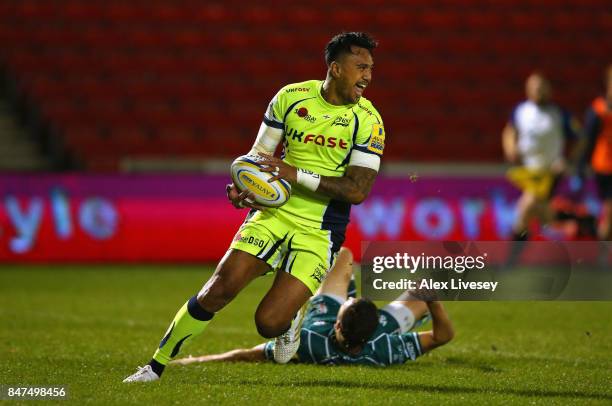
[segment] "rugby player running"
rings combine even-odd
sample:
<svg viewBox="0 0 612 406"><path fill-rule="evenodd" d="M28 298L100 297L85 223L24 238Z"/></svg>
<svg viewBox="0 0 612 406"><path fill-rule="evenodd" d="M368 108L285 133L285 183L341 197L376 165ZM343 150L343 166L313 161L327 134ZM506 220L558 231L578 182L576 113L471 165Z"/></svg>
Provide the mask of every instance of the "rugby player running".
<svg viewBox="0 0 612 406"><path fill-rule="evenodd" d="M284 206L264 209L254 204L247 192L240 193L234 185L227 186L228 197L235 207L247 207L251 209L226 253L203 288L181 307L171 323L149 363L127 378L123 382L140 382L158 380L169 361L176 357L184 344L202 332L215 314L226 306L253 279L270 271L277 271L271 287L264 296L255 312L255 322L259 334L266 338L274 338L273 359L279 363L286 363L294 356L299 346L303 306L318 288L331 267L344 240L351 205L363 202L369 194L379 169L385 138L383 123L376 109L361 95L372 80L373 58L372 53L378 44L366 33L352 32L335 35L325 47L326 80L313 80L284 86L274 97L269 105L250 154L262 156L265 171L274 173L292 184L292 196ZM273 157L275 150L283 142L282 158Z"/></svg>
<svg viewBox="0 0 612 406"><path fill-rule="evenodd" d="M414 360L421 355L449 342L454 336L453 326L442 304L434 300L433 293L421 291L408 291L378 311L372 302L366 299L347 298L347 290L352 273L352 253L343 247L334 266L316 294L311 300L301 331L302 340L293 362L335 365L356 365L386 366ZM269 341L249 349L235 349L224 353L182 358L171 362L184 365L194 363L220 361L238 361L253 362L273 360L274 341ZM431 331L416 332L410 331L431 317L434 326Z"/></svg>

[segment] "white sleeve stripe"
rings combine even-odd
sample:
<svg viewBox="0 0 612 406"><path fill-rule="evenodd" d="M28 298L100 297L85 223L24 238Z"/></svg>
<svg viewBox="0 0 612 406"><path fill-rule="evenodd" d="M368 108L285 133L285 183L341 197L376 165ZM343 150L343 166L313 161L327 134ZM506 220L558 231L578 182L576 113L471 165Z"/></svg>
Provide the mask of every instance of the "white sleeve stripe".
<svg viewBox="0 0 612 406"><path fill-rule="evenodd" d="M366 153L358 150L353 150L350 158L348 166L357 166L369 168L378 171L380 167L380 157L375 154Z"/></svg>
<svg viewBox="0 0 612 406"><path fill-rule="evenodd" d="M258 132L257 137L252 149L261 152L274 153L278 145L282 139L283 131L284 130L268 126L265 122L262 122Z"/></svg>

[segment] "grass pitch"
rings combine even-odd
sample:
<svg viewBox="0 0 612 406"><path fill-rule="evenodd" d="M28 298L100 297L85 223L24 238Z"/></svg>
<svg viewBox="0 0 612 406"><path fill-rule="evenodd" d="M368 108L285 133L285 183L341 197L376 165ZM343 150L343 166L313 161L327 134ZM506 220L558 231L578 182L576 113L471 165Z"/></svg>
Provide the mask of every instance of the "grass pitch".
<svg viewBox="0 0 612 406"><path fill-rule="evenodd" d="M248 402L252 404L361 404L516 403L563 404L567 403L612 404L612 302L508 302L502 303L482 302L446 303L458 334L454 341L412 363L384 369L380 368L258 364L205 364L168 367L161 381L150 384L121 384L123 378L148 361L174 314L187 298L194 294L211 273L211 269L198 267L41 266L37 267L0 267L0 385L69 386L69 403L120 404L183 404ZM262 341L256 332L252 316L256 305L271 282L271 277L263 277L256 281L212 321L205 333L182 351L182 355L218 352L238 347L250 347Z"/></svg>

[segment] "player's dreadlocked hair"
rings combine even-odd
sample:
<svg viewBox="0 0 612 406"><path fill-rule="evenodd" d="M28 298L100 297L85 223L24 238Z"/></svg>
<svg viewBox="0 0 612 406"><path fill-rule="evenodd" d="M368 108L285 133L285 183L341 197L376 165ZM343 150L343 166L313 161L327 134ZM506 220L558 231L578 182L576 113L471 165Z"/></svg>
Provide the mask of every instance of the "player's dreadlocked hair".
<svg viewBox="0 0 612 406"><path fill-rule="evenodd" d="M378 311L376 306L371 300L364 298L358 298L350 306L345 309L340 320L340 330L345 341L347 347L353 347L365 344L374 332L378 325Z"/></svg>
<svg viewBox="0 0 612 406"><path fill-rule="evenodd" d="M325 48L325 60L328 67L332 62L337 60L339 56L345 53L351 53L351 46L355 46L367 49L371 54L378 44L369 34L362 32L344 32L333 37L328 43Z"/></svg>

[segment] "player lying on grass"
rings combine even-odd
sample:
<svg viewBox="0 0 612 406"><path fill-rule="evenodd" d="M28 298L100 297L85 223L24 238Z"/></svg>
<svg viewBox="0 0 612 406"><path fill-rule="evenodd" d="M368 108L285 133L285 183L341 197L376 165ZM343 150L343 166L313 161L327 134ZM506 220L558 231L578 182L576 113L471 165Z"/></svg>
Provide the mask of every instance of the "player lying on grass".
<svg viewBox="0 0 612 406"><path fill-rule="evenodd" d="M294 360L301 363L332 364L354 364L384 366L404 363L450 341L454 334L452 325L445 310L440 302L427 299L425 292L407 292L380 310L368 299L347 298L347 290L352 274L352 253L347 249L342 247L335 265L315 296L311 300L301 330L300 345ZM171 362L177 364L187 364L199 362L226 361L247 361L251 362L273 360L274 340L248 349L237 349L224 353L178 359ZM414 328L430 317L434 320L432 331L410 332ZM428 301L416 299L420 297Z"/></svg>

